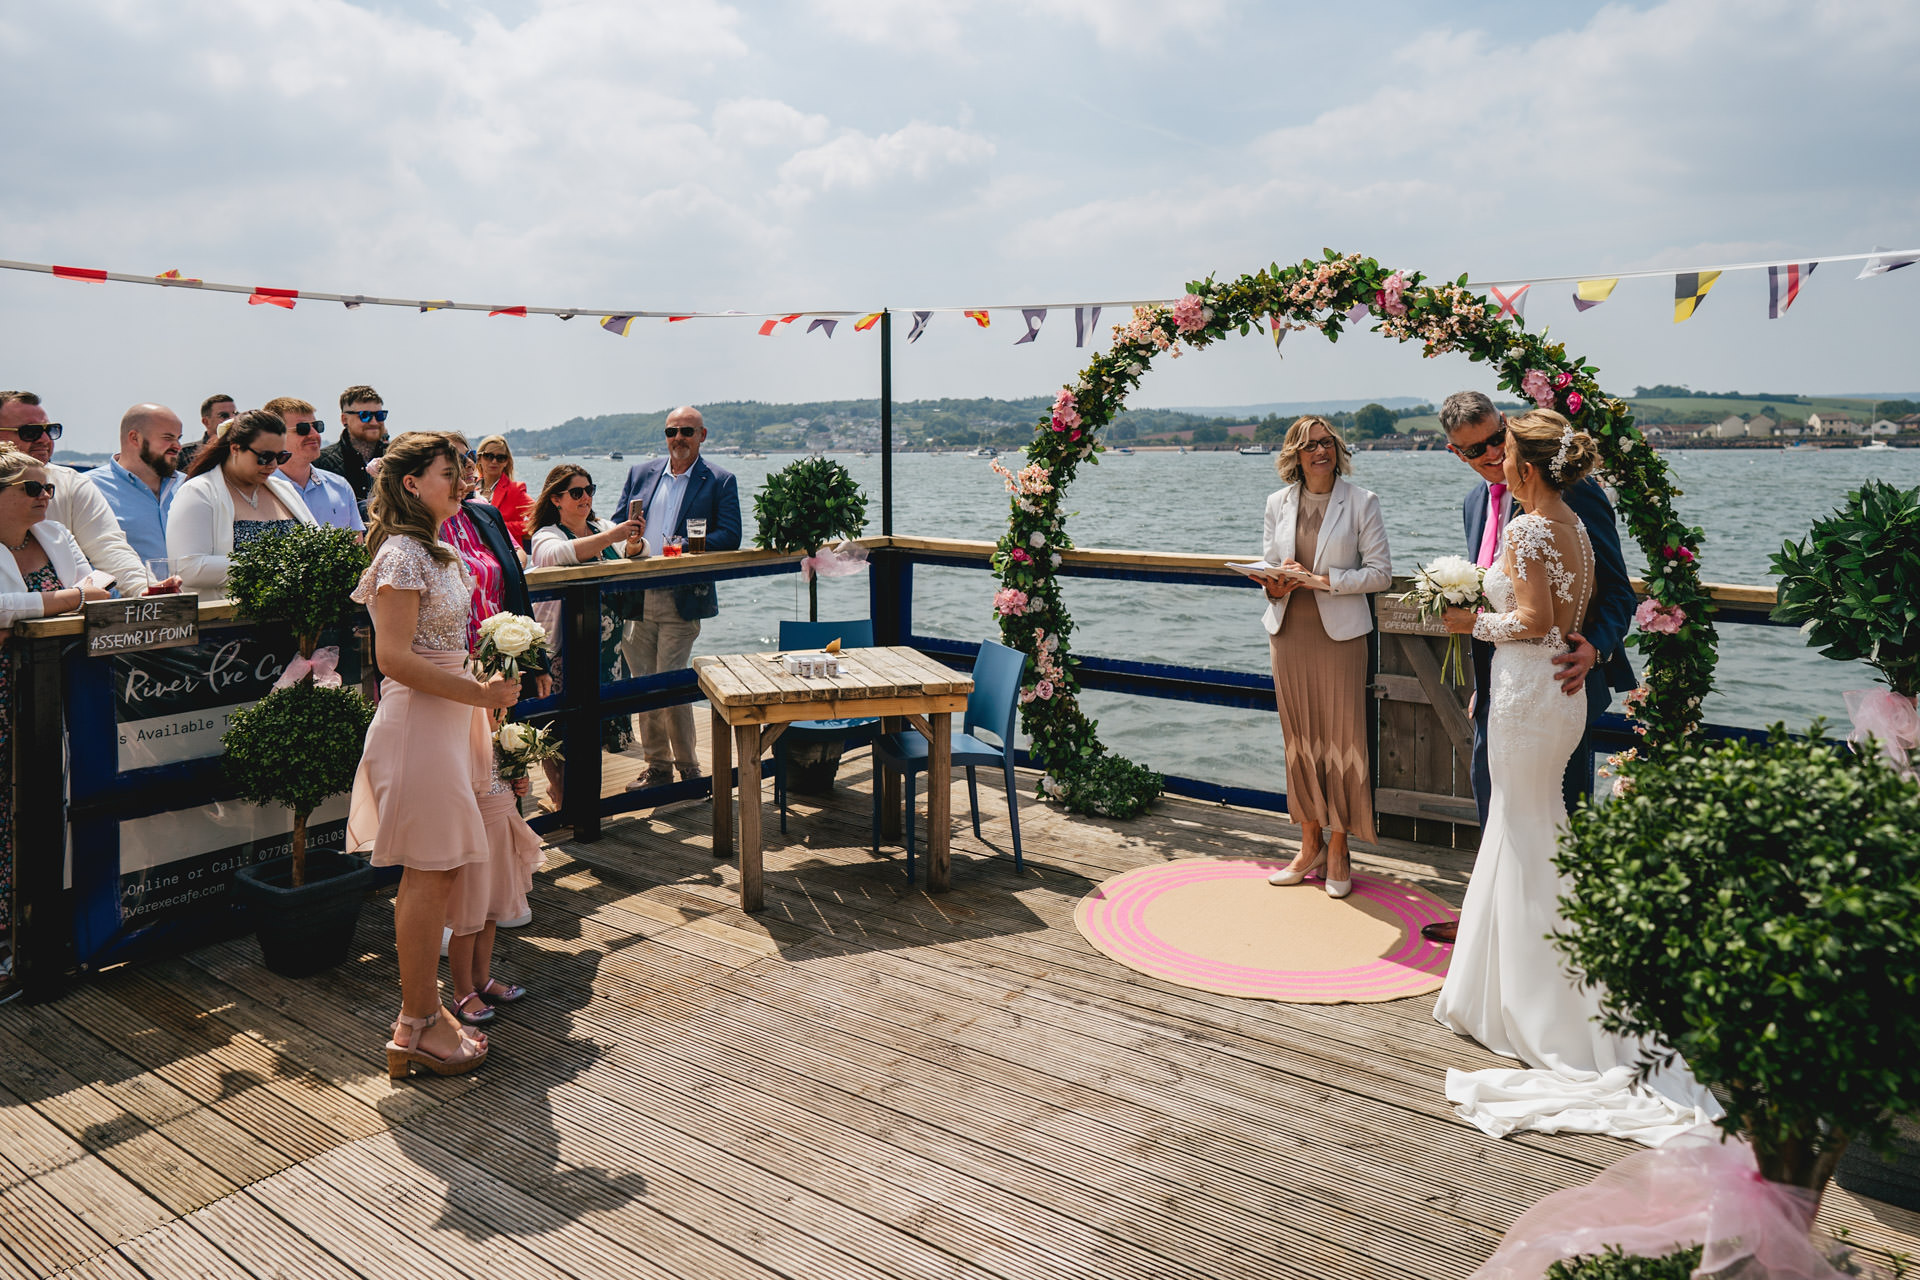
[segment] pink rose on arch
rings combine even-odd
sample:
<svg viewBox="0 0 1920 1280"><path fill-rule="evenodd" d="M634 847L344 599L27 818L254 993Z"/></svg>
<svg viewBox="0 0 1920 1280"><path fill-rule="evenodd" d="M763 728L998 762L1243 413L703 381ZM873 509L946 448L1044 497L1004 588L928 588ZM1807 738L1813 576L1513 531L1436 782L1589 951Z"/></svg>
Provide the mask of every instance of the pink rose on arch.
<svg viewBox="0 0 1920 1280"><path fill-rule="evenodd" d="M1055 688L1051 680L1043 679L1035 685L1035 695L1042 700L1048 700L1054 696Z"/></svg>
<svg viewBox="0 0 1920 1280"><path fill-rule="evenodd" d="M1009 558L1017 562L1024 563L1030 562L1031 558L1027 551L1019 547L1013 547L1008 552Z"/></svg>
<svg viewBox="0 0 1920 1280"><path fill-rule="evenodd" d="M1685 611L1678 606L1665 606L1650 598L1642 602L1634 614L1634 621L1641 631L1671 635L1676 634L1686 619Z"/></svg>
<svg viewBox="0 0 1920 1280"><path fill-rule="evenodd" d="M1070 429L1080 425L1081 419L1074 396L1071 391L1063 388L1056 398L1052 410L1051 420L1054 430L1058 431Z"/></svg>
<svg viewBox="0 0 1920 1280"><path fill-rule="evenodd" d="M1076 428L1070 432L1070 442L1076 442L1080 440L1083 434L1082 430Z"/></svg>
<svg viewBox="0 0 1920 1280"><path fill-rule="evenodd" d="M1026 593L1012 588L1007 588L998 592L994 599L994 611L1004 617L1018 617L1025 613L1029 599Z"/></svg>
<svg viewBox="0 0 1920 1280"><path fill-rule="evenodd" d="M1174 304L1171 314L1176 325L1185 335L1202 331L1212 319L1214 314L1206 305L1205 299L1198 294L1188 293Z"/></svg>
<svg viewBox="0 0 1920 1280"><path fill-rule="evenodd" d="M1584 398L1579 391L1570 391L1567 396L1568 413L1578 415L1584 407Z"/></svg>
<svg viewBox="0 0 1920 1280"><path fill-rule="evenodd" d="M1552 383L1555 389L1564 390L1572 384L1573 376L1570 372L1562 371L1553 376Z"/></svg>
<svg viewBox="0 0 1920 1280"><path fill-rule="evenodd" d="M1408 314L1408 308L1403 299L1403 294L1409 283L1401 272L1396 271L1388 279L1381 290L1376 292L1376 304L1390 315L1397 317L1403 317Z"/></svg>
<svg viewBox="0 0 1920 1280"><path fill-rule="evenodd" d="M1554 404L1555 396L1551 383L1545 372L1536 369L1528 372L1522 379L1522 391L1540 407L1549 409Z"/></svg>

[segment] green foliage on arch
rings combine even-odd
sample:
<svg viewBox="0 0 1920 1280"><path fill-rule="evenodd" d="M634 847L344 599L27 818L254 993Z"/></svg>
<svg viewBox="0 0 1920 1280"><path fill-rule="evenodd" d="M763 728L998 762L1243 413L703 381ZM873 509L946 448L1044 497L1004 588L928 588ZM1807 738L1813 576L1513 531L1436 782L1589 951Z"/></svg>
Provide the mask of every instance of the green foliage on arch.
<svg viewBox="0 0 1920 1280"><path fill-rule="evenodd" d="M1353 326L1374 321L1373 330L1401 342L1419 342L1427 358L1456 352L1494 367L1500 387L1563 413L1595 439L1629 530L1646 553L1655 627L1634 637L1646 658L1645 689L1629 700L1649 755L1663 756L1681 748L1699 729L1701 702L1711 686L1717 638L1697 564L1702 530L1681 524L1673 509L1676 490L1663 460L1645 443L1624 403L1600 390L1595 367L1517 322L1458 282L1429 284L1421 274L1387 270L1375 259L1326 251L1323 258L1262 270L1227 282L1195 281L1174 306L1144 305L1114 331L1113 347L1092 359L1075 383L1062 389L1048 418L1039 423L1018 474L999 467L1011 495L1009 524L993 559L1002 584L994 602L1004 641L1030 655L1022 712L1035 760L1047 770L1041 793L1082 811L1120 815L1142 809L1159 792L1159 776L1108 754L1078 702L1071 643L1073 625L1059 592L1060 553L1072 547L1060 501L1082 462L1097 463L1101 436L1156 358L1210 345L1236 332L1317 329L1333 341Z"/></svg>

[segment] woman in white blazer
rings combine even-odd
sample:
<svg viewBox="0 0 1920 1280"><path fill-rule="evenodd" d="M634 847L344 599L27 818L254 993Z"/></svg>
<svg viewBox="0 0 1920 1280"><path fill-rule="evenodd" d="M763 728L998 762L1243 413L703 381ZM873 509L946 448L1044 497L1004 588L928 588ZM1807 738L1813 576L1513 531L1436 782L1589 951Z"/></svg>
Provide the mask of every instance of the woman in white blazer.
<svg viewBox="0 0 1920 1280"><path fill-rule="evenodd" d="M1341 478L1351 470L1351 450L1323 418L1303 415L1290 426L1275 464L1286 486L1271 495L1266 504L1262 558L1281 569L1264 579L1268 602L1265 616L1285 751L1289 815L1302 826L1301 850L1289 866L1269 878L1274 885L1298 884L1317 870L1331 896L1344 897L1352 891L1348 838L1375 839L1367 731L1367 636L1374 626L1368 597L1391 584L1391 557L1378 496Z"/></svg>
<svg viewBox="0 0 1920 1280"><path fill-rule="evenodd" d="M233 549L269 529L316 523L297 489L277 471L292 455L284 449L285 425L278 415L255 409L236 417L219 439L197 451L190 478L176 491L167 521L167 549L184 589L215 597L223 596Z"/></svg>

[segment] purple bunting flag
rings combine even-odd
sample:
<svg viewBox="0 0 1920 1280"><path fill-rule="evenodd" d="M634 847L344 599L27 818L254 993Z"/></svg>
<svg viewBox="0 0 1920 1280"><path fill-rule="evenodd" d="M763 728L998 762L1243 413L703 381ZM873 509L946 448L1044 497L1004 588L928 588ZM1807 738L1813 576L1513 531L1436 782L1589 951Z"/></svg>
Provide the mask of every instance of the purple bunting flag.
<svg viewBox="0 0 1920 1280"><path fill-rule="evenodd" d="M817 318L811 321L807 329L808 334L817 330L824 330L826 337L831 340L838 322L835 318Z"/></svg>
<svg viewBox="0 0 1920 1280"><path fill-rule="evenodd" d="M1098 325L1102 307L1095 306L1090 308L1082 307L1075 307L1076 348L1084 347L1089 332Z"/></svg>
<svg viewBox="0 0 1920 1280"><path fill-rule="evenodd" d="M1022 309L1022 315L1027 327L1026 334L1015 341L1015 345L1030 343L1035 340L1048 313L1046 309Z"/></svg>
<svg viewBox="0 0 1920 1280"><path fill-rule="evenodd" d="M929 311L914 311L912 326L908 338L909 343L915 342L924 332L933 313Z"/></svg>

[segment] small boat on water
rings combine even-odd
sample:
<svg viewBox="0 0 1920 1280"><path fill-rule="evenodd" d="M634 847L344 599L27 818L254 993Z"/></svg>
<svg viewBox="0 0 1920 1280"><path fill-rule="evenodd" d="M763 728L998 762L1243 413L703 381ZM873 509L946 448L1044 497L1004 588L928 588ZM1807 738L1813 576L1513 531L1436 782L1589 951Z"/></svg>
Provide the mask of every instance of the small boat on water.
<svg viewBox="0 0 1920 1280"><path fill-rule="evenodd" d="M999 456L997 449L991 446L979 446L967 456L979 458L986 458L991 459Z"/></svg>
<svg viewBox="0 0 1920 1280"><path fill-rule="evenodd" d="M1859 449L1863 451L1884 451L1889 452L1893 451L1893 446L1885 440L1876 440L1871 442L1860 445Z"/></svg>
<svg viewBox="0 0 1920 1280"><path fill-rule="evenodd" d="M619 451L611 451L608 455L609 460L623 460L624 454Z"/></svg>
<svg viewBox="0 0 1920 1280"><path fill-rule="evenodd" d="M1126 456L1131 456L1135 453L1131 447L1121 446L1112 451L1117 455Z"/></svg>
<svg viewBox="0 0 1920 1280"><path fill-rule="evenodd" d="M757 451L741 454L741 457L745 460L765 460L766 454Z"/></svg>
<svg viewBox="0 0 1920 1280"><path fill-rule="evenodd" d="M532 454L533 460L540 461L548 460L549 455L545 453L538 453L533 455Z"/></svg>
<svg viewBox="0 0 1920 1280"><path fill-rule="evenodd" d="M1240 447L1237 451L1243 456L1267 456L1272 454L1274 449L1268 444L1256 443Z"/></svg>

